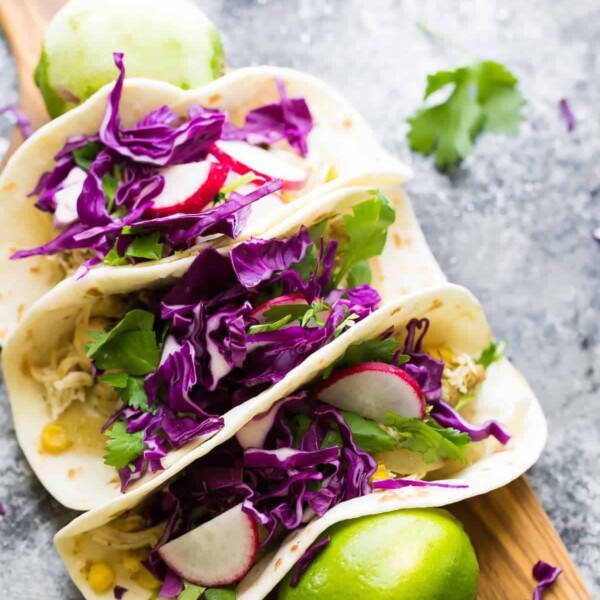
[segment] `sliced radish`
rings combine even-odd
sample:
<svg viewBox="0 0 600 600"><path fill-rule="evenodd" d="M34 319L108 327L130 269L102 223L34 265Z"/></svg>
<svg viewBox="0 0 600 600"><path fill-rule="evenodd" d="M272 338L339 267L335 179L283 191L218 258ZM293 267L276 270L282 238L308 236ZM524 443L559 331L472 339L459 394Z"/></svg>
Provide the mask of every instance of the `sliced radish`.
<svg viewBox="0 0 600 600"><path fill-rule="evenodd" d="M286 294L270 300L259 306L252 311L251 316L261 322L264 322L263 316L265 312L273 308L291 305L294 306L305 305L308 310L308 306L306 300L302 294Z"/></svg>
<svg viewBox="0 0 600 600"><path fill-rule="evenodd" d="M274 222L277 214L286 204L278 193L272 193L251 204L251 212L247 222L245 228L253 232L259 232L267 226ZM236 190L243 194L245 191Z"/></svg>
<svg viewBox="0 0 600 600"><path fill-rule="evenodd" d="M247 143L242 141L218 141L211 151L220 162L229 166L237 173L242 174L253 172L267 179L281 179L283 189L294 190L303 188L308 178L308 172L301 166L291 162L291 156L289 159L275 153Z"/></svg>
<svg viewBox="0 0 600 600"><path fill-rule="evenodd" d="M54 214L54 225L58 228L63 228L73 223L78 219L77 206L77 201L83 187L83 183L87 176L87 172L78 167L74 167L68 174L63 183L63 187L55 193L56 208Z"/></svg>
<svg viewBox="0 0 600 600"><path fill-rule="evenodd" d="M258 547L258 530L256 522L250 516L243 512L240 504L185 534L163 545L158 551L162 559L175 573L188 582L205 587L216 587L229 585L240 580L248 571L252 565L256 556Z"/></svg>
<svg viewBox="0 0 600 600"><path fill-rule="evenodd" d="M149 211L153 216L161 217L179 213L191 214L200 212L213 200L224 184L230 168L220 163L208 161L197 162L170 166L162 170L161 174L164 178L164 188Z"/></svg>
<svg viewBox="0 0 600 600"><path fill-rule="evenodd" d="M317 393L317 398L340 409L350 411L382 424L386 412L391 412L403 417L412 417L423 418L425 414L425 405L423 393L415 379L397 366L382 363L369 362L346 368L336 373L321 386Z"/></svg>

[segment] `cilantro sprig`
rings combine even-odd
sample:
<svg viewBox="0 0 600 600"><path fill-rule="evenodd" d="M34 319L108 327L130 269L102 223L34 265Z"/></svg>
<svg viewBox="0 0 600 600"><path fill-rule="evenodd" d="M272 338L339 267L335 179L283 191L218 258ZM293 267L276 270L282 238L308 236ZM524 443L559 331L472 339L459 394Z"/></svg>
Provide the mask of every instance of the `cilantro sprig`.
<svg viewBox="0 0 600 600"><path fill-rule="evenodd" d="M146 447L143 438L143 431L132 433L126 432L126 424L122 421L117 421L105 432L109 439L106 443L105 447L108 453L104 458L105 464L115 467L119 469L126 467L143 453Z"/></svg>
<svg viewBox="0 0 600 600"><path fill-rule="evenodd" d="M521 110L525 102L517 86L518 80L507 68L498 62L475 60L464 66L428 75L424 101L428 100L432 95L443 90L449 92L446 99L436 104L418 109L408 120L410 127L407 136L412 149L425 155L435 154L435 161L438 168L445 169L453 167L473 152L473 143L479 134L485 132L508 134L515 134L522 119ZM443 37L433 33L421 26L428 34L445 41Z"/></svg>

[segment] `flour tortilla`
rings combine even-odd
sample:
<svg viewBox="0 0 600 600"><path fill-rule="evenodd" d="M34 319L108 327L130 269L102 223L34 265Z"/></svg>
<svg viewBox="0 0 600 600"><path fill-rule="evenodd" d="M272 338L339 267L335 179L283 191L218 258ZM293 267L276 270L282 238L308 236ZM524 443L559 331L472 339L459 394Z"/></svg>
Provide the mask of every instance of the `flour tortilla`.
<svg viewBox="0 0 600 600"><path fill-rule="evenodd" d="M44 486L61 503L76 510L88 510L121 496L117 474L114 468L103 465L104 445L102 437L86 449L74 446L62 454L52 455L41 452L40 433L44 426L53 421L40 384L32 378L27 365L45 364L52 350L71 339L76 318L85 306L106 295L124 294L172 283L186 271L195 257L190 256L177 260L128 267L97 268L80 280L67 279L58 285L30 309L19 327L7 342L3 352L3 367L18 440L32 468ZM377 186L389 197L396 209L396 222L389 228L387 242L381 256L372 260L373 286L381 293L384 303L408 292L445 282L445 278L428 248L408 201L401 188L399 174L394 185ZM225 426L209 444L204 436L169 454L163 461L167 471L145 477L162 481L174 470L203 454L235 433L239 427L261 411L263 406L280 398L291 388L287 381L294 381L305 368L301 365L280 382L256 398L237 407L225 415ZM265 237L284 237L298 231L302 224L309 226L328 216L348 213L353 205L370 197L370 187L358 186L336 191L324 197L317 203L307 203L269 232ZM144 484L144 478L130 486L131 490ZM229 252L230 246L218 249L223 253Z"/></svg>
<svg viewBox="0 0 600 600"><path fill-rule="evenodd" d="M491 419L502 421L513 437L505 447L491 439L479 460L455 474L447 483L466 484L466 488L409 487L393 491L378 491L367 496L342 503L289 536L278 550L258 563L240 583L236 591L238 600L261 600L272 590L323 531L334 524L344 520L406 508L443 506L485 493L505 485L523 474L536 460L542 451L547 436L546 423L540 406L524 378L505 358L488 367L486 378L467 416L473 422L479 424ZM309 382L325 367L343 354L350 344L373 338L392 327L401 340L405 334L405 326L413 318L427 317L431 322L426 341L429 347L444 346L455 354L466 353L476 358L491 340L492 335L480 305L466 289L452 284L446 284L391 302L306 361L301 368L277 385L277 397L283 397ZM86 561L106 560L116 568L118 584L128 588L130 600L146 600L147 594L119 565L119 549L108 549L93 540L93 531L139 503L168 478L165 473L161 478L148 483L122 498L113 500L104 506L81 516L68 525L55 536L55 543L73 580L86 599L95 600L100 597L88 585L83 568ZM260 414L272 406L272 398L262 397ZM184 462L190 464L200 454L190 453ZM216 435L209 443L212 448L218 442ZM219 444L230 436L222 435Z"/></svg>
<svg viewBox="0 0 600 600"><path fill-rule="evenodd" d="M298 206L344 186L376 183L372 176L378 171L395 170L404 182L411 174L410 169L385 152L360 114L338 93L315 77L290 69L262 66L237 70L201 88L185 91L166 83L141 79L126 79L119 113L125 126L133 125L152 110L167 104L176 114L184 117L189 103L199 103L207 107L227 111L232 121L240 124L251 109L279 100L274 79L283 79L289 96L305 96L316 124L309 138L308 164L316 165L324 156L335 167L338 177L290 203L284 210L289 214ZM58 235L52 224L52 216L34 208L35 198L26 197L35 187L41 175L54 167L53 157L64 147L65 139L79 134L97 134L104 111L107 97L114 84L108 84L83 104L44 126L23 144L8 162L0 178L0 278L3 283L0 299L0 345L4 342L33 303L63 279L63 272L56 261L44 256L13 261L8 257L17 250L35 247L47 242ZM261 222L243 232L241 239L264 232L270 223ZM282 217L274 215L273 223Z"/></svg>

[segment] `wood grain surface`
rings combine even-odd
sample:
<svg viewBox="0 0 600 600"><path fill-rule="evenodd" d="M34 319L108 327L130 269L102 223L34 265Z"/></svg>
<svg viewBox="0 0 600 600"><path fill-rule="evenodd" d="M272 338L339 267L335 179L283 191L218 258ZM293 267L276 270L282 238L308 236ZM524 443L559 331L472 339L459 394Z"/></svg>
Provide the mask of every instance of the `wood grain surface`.
<svg viewBox="0 0 600 600"><path fill-rule="evenodd" d="M561 540L525 478L521 477L510 485L483 496L451 506L450 510L462 521L473 542L480 563L481 575L478 596L479 600L518 600L530 598L535 585L531 570L538 558L563 568L563 572L552 589L545 594L545 600L585 600L591 598ZM20 106L27 114L36 129L49 119L40 95L33 81L33 72L39 56L43 31L50 17L64 4L64 0L0 0L0 26L4 29L15 57L20 85ZM15 134L11 151L19 140Z"/></svg>

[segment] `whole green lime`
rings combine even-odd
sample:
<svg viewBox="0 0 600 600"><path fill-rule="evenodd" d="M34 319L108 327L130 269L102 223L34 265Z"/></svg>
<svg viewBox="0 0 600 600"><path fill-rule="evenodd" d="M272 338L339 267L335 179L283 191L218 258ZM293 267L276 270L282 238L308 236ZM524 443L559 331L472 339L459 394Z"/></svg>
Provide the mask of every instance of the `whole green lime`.
<svg viewBox="0 0 600 600"><path fill-rule="evenodd" d="M205 15L188 0L71 0L55 16L50 23L44 37L42 53L35 72L35 80L44 98L49 114L55 118L86 99L105 84L114 80L118 73L113 60L113 51L124 52L127 77L144 77L168 82L185 89L201 86L222 75L224 67L224 54L217 29Z"/></svg>
<svg viewBox="0 0 600 600"><path fill-rule="evenodd" d="M291 572L279 588L278 600L473 600L476 594L479 570L474 549L460 522L444 509L411 509L371 516L342 522L330 528L325 534L331 536L330 542L310 564L295 588L290 587Z"/></svg>

